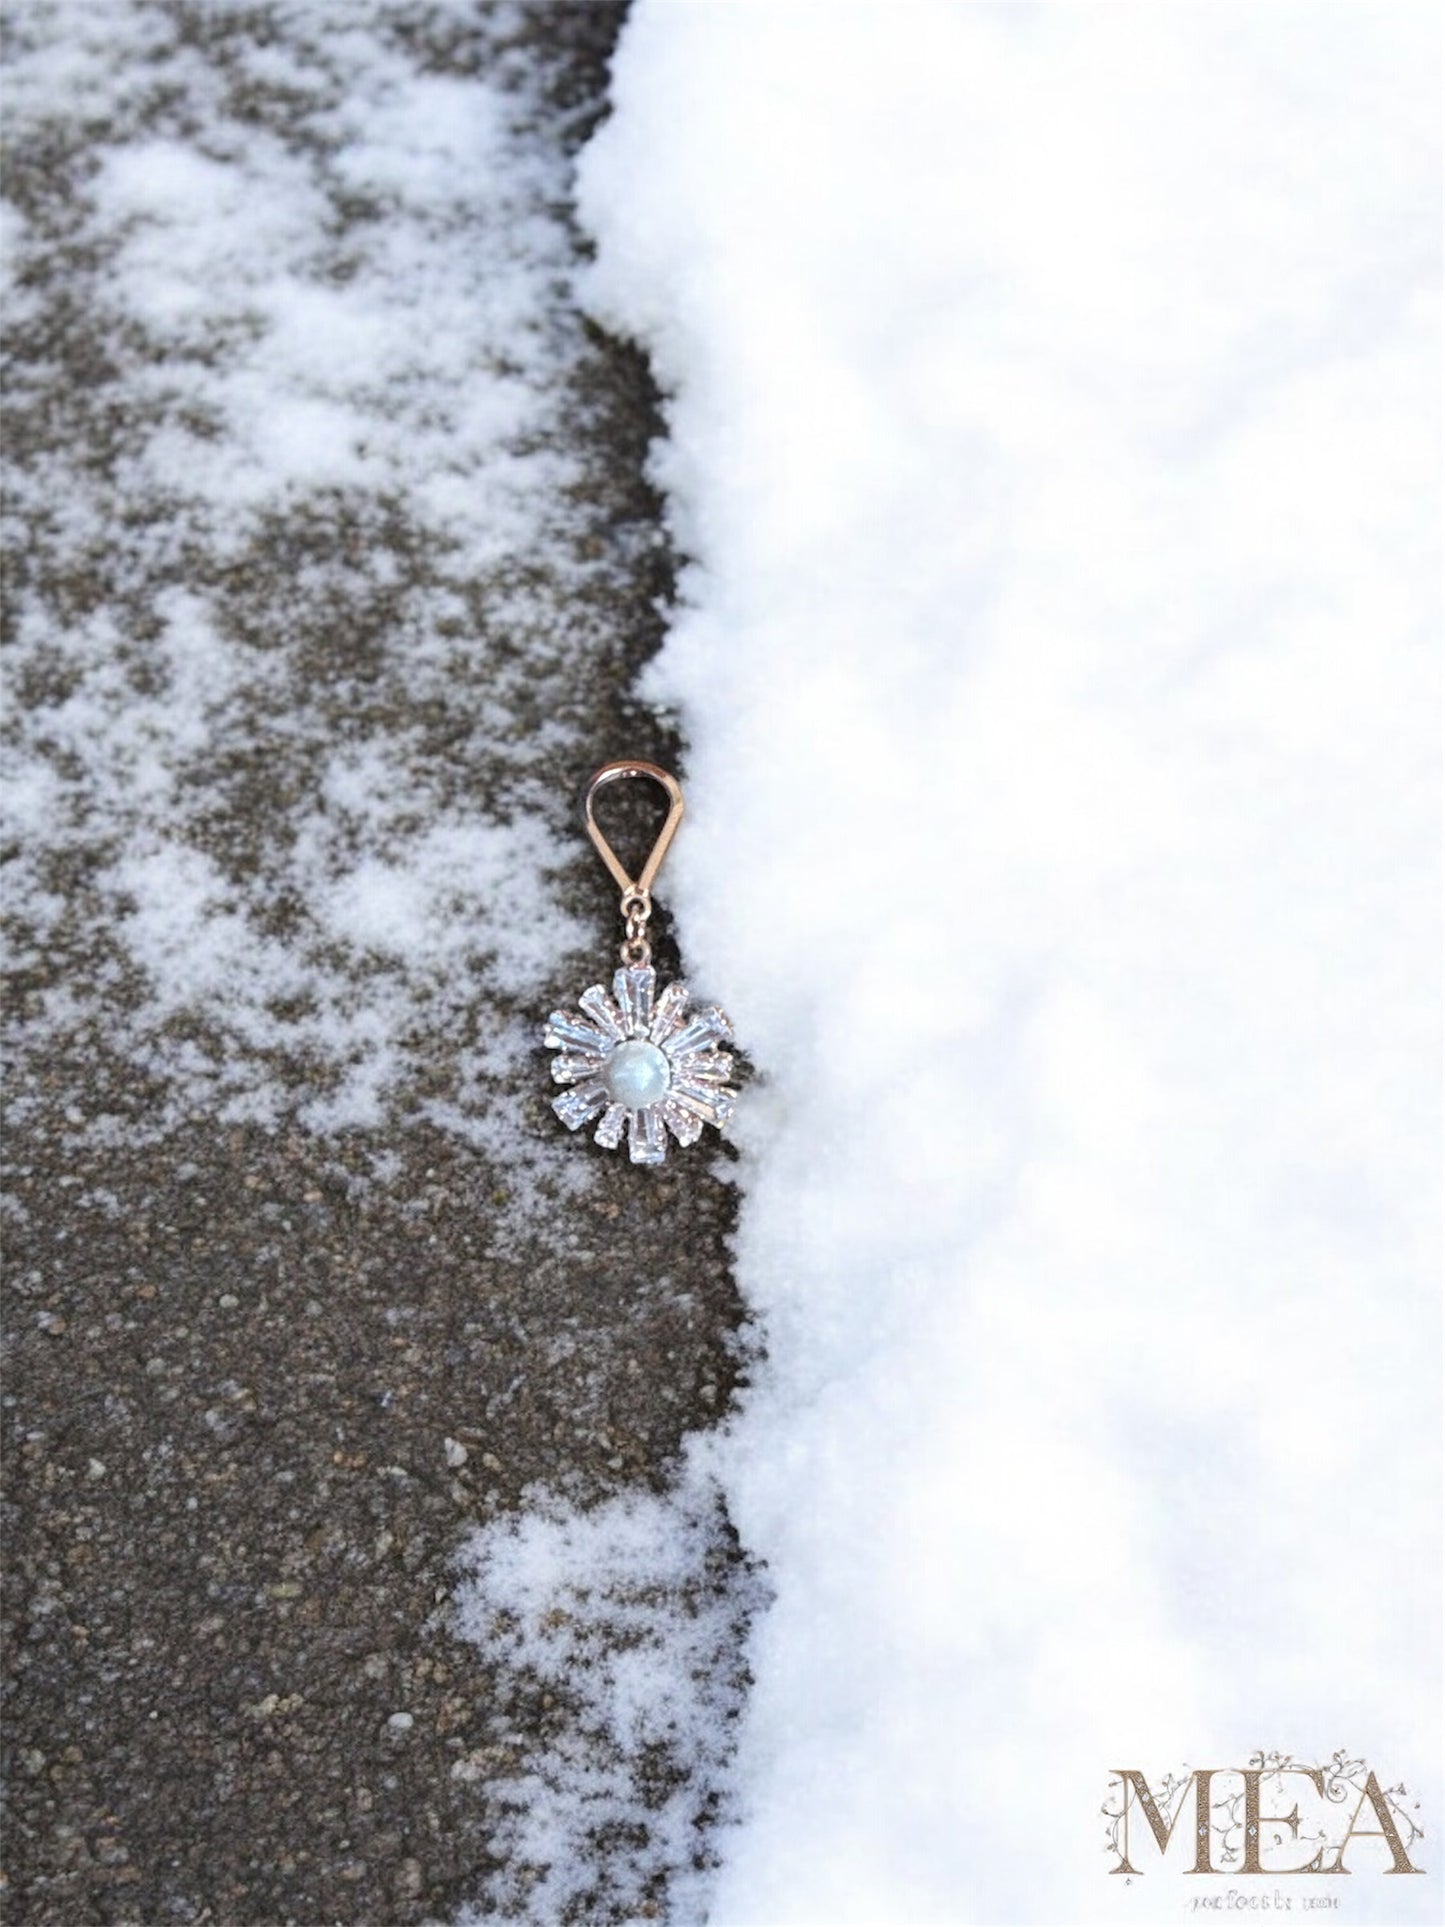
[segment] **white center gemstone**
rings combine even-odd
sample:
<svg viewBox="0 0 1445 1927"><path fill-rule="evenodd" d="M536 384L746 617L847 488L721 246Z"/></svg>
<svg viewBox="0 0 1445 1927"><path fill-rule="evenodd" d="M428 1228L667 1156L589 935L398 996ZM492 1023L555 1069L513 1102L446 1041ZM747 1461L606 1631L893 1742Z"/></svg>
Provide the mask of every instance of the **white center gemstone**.
<svg viewBox="0 0 1445 1927"><path fill-rule="evenodd" d="M613 1101L633 1111L657 1103L669 1089L670 1073L667 1058L661 1050L649 1042L634 1039L620 1043L606 1059L603 1074L607 1090Z"/></svg>

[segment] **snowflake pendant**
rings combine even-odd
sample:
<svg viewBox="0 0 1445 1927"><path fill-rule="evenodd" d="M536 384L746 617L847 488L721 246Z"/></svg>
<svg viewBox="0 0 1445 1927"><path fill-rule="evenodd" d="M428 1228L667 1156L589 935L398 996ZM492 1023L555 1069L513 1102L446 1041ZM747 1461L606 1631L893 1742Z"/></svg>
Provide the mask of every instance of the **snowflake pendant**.
<svg viewBox="0 0 1445 1927"><path fill-rule="evenodd" d="M682 790L674 777L654 764L629 759L606 765L594 775L585 794L583 817L588 834L620 891L625 934L611 997L602 985L591 986L579 999L579 1012L553 1011L542 1033L545 1045L560 1052L551 1065L554 1080L569 1087L553 1101L553 1110L573 1132L600 1115L594 1140L609 1150L617 1147L626 1131L632 1163L655 1166L665 1161L667 1131L685 1146L697 1141L706 1122L721 1127L731 1115L736 1092L728 1085L734 1058L719 1046L733 1037L730 1021L715 1005L688 1014L689 992L682 982L670 984L658 995L646 929L652 911L651 886L683 814ZM637 879L631 877L597 823L593 806L597 792L613 782L638 777L657 784L668 797L668 816Z"/></svg>
<svg viewBox="0 0 1445 1927"><path fill-rule="evenodd" d="M730 1117L736 1092L728 1085L734 1058L717 1046L732 1039L732 1025L720 1009L711 1005L689 1015L687 986L676 981L656 996L656 972L649 964L623 967L614 972L612 997L601 984L590 987L579 999L580 1013L554 1011L543 1030L543 1043L560 1053L552 1063L553 1079L570 1087L554 1100L553 1111L574 1132L600 1114L594 1140L607 1148L616 1148L626 1130L631 1161L640 1164L660 1164L666 1159L666 1128L684 1146L697 1140L705 1123L721 1126Z"/></svg>

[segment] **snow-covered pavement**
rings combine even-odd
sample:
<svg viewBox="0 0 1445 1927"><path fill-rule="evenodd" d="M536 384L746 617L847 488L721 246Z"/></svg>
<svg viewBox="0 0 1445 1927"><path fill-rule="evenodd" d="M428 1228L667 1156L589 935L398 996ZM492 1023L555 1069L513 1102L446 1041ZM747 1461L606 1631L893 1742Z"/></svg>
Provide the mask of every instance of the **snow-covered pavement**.
<svg viewBox="0 0 1445 1927"><path fill-rule="evenodd" d="M566 1718L447 1630L460 1539L539 1483L604 1503L640 1481L728 1399L735 1306L723 1246L733 1195L705 1152L638 1192L635 1173L560 1130L539 1019L613 956L617 899L577 824L577 792L596 764L624 751L675 760L676 740L627 690L660 630L669 566L641 465L653 417L644 363L583 320L569 157L598 118L616 8L437 4L263 6L27 0L7 10L5 96L8 1040L4 1440L8 1919L410 1927L448 1917L481 1888L504 1810L497 1791Z"/></svg>
<svg viewBox="0 0 1445 1927"><path fill-rule="evenodd" d="M587 448L586 330L571 296L576 257L561 109L545 110L546 62L525 44L526 13L448 5L359 25L353 8L317 6L266 32L227 7L199 37L144 0L134 5L38 5L18 22L7 97L19 149L6 208L11 275L15 684L23 693L8 799L24 860L9 897L37 959L71 951L84 962L24 1009L22 1053L91 1021L111 1048L152 1071L160 1098L123 1128L164 1133L193 1111L270 1125L292 1116L321 1131L376 1126L417 1077L409 1034L459 1028L478 991L525 1000L591 933L562 909L554 877L575 856L571 793L593 750L595 685L619 667L606 596L654 531L618 518L598 541L599 480ZM488 1064L463 1052L431 1107L477 1141L525 1158L517 1105L474 1101ZM82 867L84 892L56 886L64 865Z"/></svg>

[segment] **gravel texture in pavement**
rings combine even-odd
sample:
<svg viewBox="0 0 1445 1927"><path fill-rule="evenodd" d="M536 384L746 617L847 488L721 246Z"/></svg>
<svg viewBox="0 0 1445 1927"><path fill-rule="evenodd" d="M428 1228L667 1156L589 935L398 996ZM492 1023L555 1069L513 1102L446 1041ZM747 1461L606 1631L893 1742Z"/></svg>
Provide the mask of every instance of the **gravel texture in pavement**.
<svg viewBox="0 0 1445 1927"><path fill-rule="evenodd" d="M678 764L679 742L627 692L660 634L672 567L643 463L659 420L644 363L581 319L570 278L582 254L556 183L602 109L616 7L376 8L351 25L322 8L15 10L9 200L16 210L9 416L11 709L30 820L16 844L5 1328L7 1919L40 1923L415 1923L452 1915L490 1866L488 1772L509 1773L568 1716L448 1631L455 1551L468 1528L516 1505L534 1481L583 1504L661 1480L684 1435L724 1411L739 1368L726 1152L714 1134L654 1172L565 1135L551 1114L540 1019L612 966L617 902L575 816L588 771L619 753ZM487 461L462 478L483 500L453 511L407 463L472 395L465 370L435 377L392 456L361 453L318 475L244 444L243 407L278 409L289 364L276 291L246 289L268 247L285 263L291 319L320 291L386 342L400 326L445 360L448 281L407 321L405 294L473 247L504 246L521 291L478 349L478 386L518 379L532 413L489 433L516 470L505 540L487 549ZM439 116L478 78L510 104L492 159L525 153L535 205L513 206L489 243L485 209L405 181L395 212L376 145L415 87L436 83ZM201 260L202 300L145 310L182 243L151 271L135 252L178 180L205 210L241 178L234 274ZM436 868L438 823L465 839L476 820L505 855L480 903ZM344 894L368 862L422 885L365 941L372 898ZM360 357L341 402L382 438L395 413ZM620 799L619 836L646 839L643 800ZM220 680L187 693L186 636ZM374 89L369 132L346 118L356 87ZM551 864L545 894L527 880L529 850ZM658 963L677 968L663 913Z"/></svg>

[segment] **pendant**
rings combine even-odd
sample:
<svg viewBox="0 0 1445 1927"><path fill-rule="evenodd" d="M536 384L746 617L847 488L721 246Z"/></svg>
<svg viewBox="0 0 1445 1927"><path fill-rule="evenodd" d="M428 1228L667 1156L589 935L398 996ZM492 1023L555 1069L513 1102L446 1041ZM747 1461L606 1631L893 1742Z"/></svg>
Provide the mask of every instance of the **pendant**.
<svg viewBox="0 0 1445 1927"><path fill-rule="evenodd" d="M552 1102L557 1116L574 1132L597 1117L596 1143L615 1149L626 1132L632 1163L651 1165L665 1161L668 1132L683 1146L695 1142L707 1122L720 1127L731 1116L736 1093L729 1084L734 1058L719 1046L733 1040L732 1024L716 1005L689 1010L690 992L680 981L659 990L645 929L652 910L651 887L683 814L682 792L675 778L651 763L628 760L606 765L591 778L584 802L584 824L608 871L620 887L625 934L610 993L599 983L582 992L577 1011L553 1011L543 1031L543 1043L559 1053L552 1062L553 1080L569 1087ZM640 776L661 785L670 800L667 819L638 878L630 878L595 820L594 795L611 782Z"/></svg>

